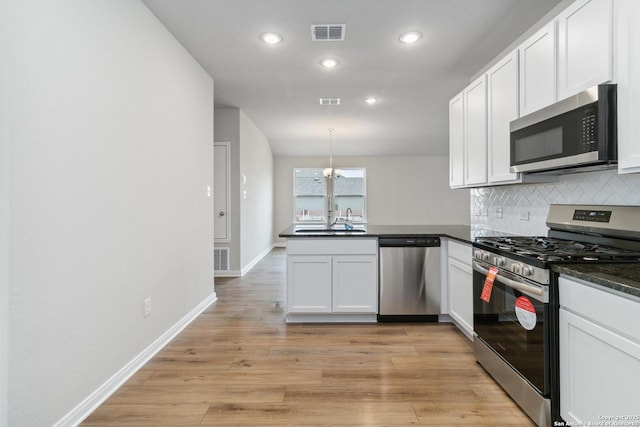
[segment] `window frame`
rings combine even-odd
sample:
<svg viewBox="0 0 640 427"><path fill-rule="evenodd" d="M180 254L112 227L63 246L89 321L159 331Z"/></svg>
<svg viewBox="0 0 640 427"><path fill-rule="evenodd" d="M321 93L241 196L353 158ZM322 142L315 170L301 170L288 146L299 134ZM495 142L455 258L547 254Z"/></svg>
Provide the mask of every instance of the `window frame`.
<svg viewBox="0 0 640 427"><path fill-rule="evenodd" d="M326 224L328 212L328 197L332 196L334 203L336 198L334 184L334 178L330 179L324 177L323 172L324 168L306 167L294 167L292 174L292 223L295 225L311 225ZM316 171L324 182L324 196L322 196L323 214L323 219L317 219L301 220L297 219L297 198L303 196L297 194L296 189L296 181L297 177L296 173L301 170L312 171ZM366 168L362 167L345 167L343 168L336 168L340 171L358 170L362 172L363 185L362 206L362 216L358 219L350 218L354 224L367 224L367 201ZM347 219L343 216L340 216L341 223Z"/></svg>

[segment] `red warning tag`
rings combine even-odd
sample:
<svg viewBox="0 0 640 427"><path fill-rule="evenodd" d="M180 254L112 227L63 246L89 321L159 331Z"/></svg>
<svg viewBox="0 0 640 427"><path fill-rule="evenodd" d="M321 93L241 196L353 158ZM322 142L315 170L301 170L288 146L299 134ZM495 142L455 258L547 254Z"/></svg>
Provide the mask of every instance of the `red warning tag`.
<svg viewBox="0 0 640 427"><path fill-rule="evenodd" d="M481 295L481 300L486 302L490 302L493 284L498 271L497 267L490 267L485 279Z"/></svg>
<svg viewBox="0 0 640 427"><path fill-rule="evenodd" d="M524 296L521 296L516 299L515 306L515 311L517 318L519 322L525 329L530 330L534 329L536 325L537 321L536 311L534 306L528 298Z"/></svg>

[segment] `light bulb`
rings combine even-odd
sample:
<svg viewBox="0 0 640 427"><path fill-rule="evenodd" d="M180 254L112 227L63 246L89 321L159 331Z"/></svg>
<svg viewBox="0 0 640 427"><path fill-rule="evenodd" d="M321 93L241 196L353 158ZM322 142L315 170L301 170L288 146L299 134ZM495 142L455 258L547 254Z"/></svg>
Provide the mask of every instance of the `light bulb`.
<svg viewBox="0 0 640 427"><path fill-rule="evenodd" d="M260 37L262 41L268 44L277 44L281 42L282 40L282 36L276 33L270 32L266 32L268 33L262 33Z"/></svg>
<svg viewBox="0 0 640 427"><path fill-rule="evenodd" d="M412 31L404 33L400 36L400 42L407 44L409 44L417 42L422 36L421 32L415 31Z"/></svg>

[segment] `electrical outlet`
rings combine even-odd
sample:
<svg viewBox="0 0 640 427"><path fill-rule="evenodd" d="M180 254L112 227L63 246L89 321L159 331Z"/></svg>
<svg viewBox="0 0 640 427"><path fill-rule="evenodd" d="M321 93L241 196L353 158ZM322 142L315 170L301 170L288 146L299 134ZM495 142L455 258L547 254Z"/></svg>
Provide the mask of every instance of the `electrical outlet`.
<svg viewBox="0 0 640 427"><path fill-rule="evenodd" d="M520 213L520 220L525 221L529 221L530 217L529 216L529 211L525 211Z"/></svg>
<svg viewBox="0 0 640 427"><path fill-rule="evenodd" d="M144 317L148 317L151 313L151 298L149 297L150 298L146 298L143 303L144 307Z"/></svg>
<svg viewBox="0 0 640 427"><path fill-rule="evenodd" d="M495 218L500 219L504 218L503 217L503 208L501 207L495 207L494 212L494 214Z"/></svg>

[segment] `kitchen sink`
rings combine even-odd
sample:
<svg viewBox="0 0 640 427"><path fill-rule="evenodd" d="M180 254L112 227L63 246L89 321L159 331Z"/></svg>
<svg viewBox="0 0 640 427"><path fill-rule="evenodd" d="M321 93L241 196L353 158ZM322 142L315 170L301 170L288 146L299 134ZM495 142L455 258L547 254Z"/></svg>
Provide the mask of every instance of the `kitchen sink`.
<svg viewBox="0 0 640 427"><path fill-rule="evenodd" d="M361 228L354 228L349 230L342 228L329 228L331 229L323 228L302 228L294 231L297 233L359 233L366 232L366 230Z"/></svg>

